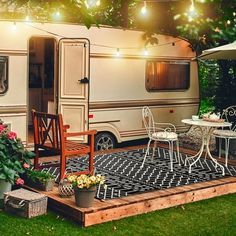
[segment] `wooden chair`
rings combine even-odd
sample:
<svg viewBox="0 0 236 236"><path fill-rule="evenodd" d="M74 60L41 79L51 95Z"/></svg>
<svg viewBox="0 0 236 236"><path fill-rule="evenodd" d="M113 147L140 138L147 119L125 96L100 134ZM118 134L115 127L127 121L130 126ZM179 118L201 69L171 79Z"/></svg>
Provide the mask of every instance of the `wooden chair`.
<svg viewBox="0 0 236 236"><path fill-rule="evenodd" d="M71 133L67 132L69 125L63 125L63 120L61 114L50 114L36 111L32 109L32 117L34 132L34 150L36 155L34 159L34 168L40 168L39 163L39 149L48 150L60 156L60 180L65 177L66 161L67 156L75 156L89 154L89 166L88 170L83 171L74 173L75 174L94 174L94 137L97 132L96 130L92 130L88 131ZM71 141L66 138L71 137L81 136L88 135L89 140L89 144L80 143L76 141Z"/></svg>

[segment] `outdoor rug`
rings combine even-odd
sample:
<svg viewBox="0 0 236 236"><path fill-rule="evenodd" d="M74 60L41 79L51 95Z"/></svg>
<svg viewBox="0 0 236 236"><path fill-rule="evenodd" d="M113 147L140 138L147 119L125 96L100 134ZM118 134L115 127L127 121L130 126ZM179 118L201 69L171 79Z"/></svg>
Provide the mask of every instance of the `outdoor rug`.
<svg viewBox="0 0 236 236"><path fill-rule="evenodd" d="M95 164L95 174L100 174L106 176L106 188L100 186L97 190L96 197L103 200L108 199L131 195L132 194L156 190L165 189L173 187L186 185L199 182L222 178L222 172L220 167L216 167L214 163L210 160L202 158L192 167L192 173L189 173L189 165L184 166L184 161L187 156L186 154L180 153L181 165L178 164L176 152L174 155L174 171L170 172L170 162L168 150L159 147L156 151L153 163L151 159L152 152L147 158L142 169L141 166L146 149L142 149L120 152L109 154L97 155L94 160ZM87 168L88 158L87 156L84 157L74 158L67 160L67 173L75 172ZM228 166L225 170L225 176L236 176L236 166ZM55 167L50 168L45 170L53 174L58 181L59 173L59 168Z"/></svg>

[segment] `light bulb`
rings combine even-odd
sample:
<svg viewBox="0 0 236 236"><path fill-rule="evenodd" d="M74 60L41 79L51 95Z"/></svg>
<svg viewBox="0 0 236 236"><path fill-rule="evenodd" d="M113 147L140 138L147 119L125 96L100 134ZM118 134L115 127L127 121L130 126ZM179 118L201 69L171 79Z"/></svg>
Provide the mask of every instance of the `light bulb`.
<svg viewBox="0 0 236 236"><path fill-rule="evenodd" d="M144 55L147 56L149 54L147 48L145 47L144 51Z"/></svg>
<svg viewBox="0 0 236 236"><path fill-rule="evenodd" d="M194 1L192 0L191 0L191 4L190 7L188 11L188 19L190 22L195 18L197 17L197 13L194 5Z"/></svg>
<svg viewBox="0 0 236 236"><path fill-rule="evenodd" d="M16 22L14 21L11 27L11 31L14 32L16 32L17 29Z"/></svg>
<svg viewBox="0 0 236 236"><path fill-rule="evenodd" d="M144 1L144 4L142 8L141 7L141 12L144 16L147 12L146 1Z"/></svg>
<svg viewBox="0 0 236 236"><path fill-rule="evenodd" d="M120 52L119 48L117 48L116 55L118 58L120 56Z"/></svg>
<svg viewBox="0 0 236 236"><path fill-rule="evenodd" d="M92 8L96 6L100 6L100 0L85 0L84 2L87 8Z"/></svg>
<svg viewBox="0 0 236 236"><path fill-rule="evenodd" d="M28 15L25 17L25 21L28 22L30 21L30 17Z"/></svg>

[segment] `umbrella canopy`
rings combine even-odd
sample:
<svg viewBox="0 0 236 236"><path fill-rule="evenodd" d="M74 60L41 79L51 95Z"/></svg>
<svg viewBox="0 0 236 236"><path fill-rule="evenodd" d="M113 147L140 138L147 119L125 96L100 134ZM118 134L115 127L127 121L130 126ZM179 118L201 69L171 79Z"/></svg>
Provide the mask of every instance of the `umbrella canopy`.
<svg viewBox="0 0 236 236"><path fill-rule="evenodd" d="M236 59L236 40L235 42L225 45L213 48L206 50L205 49L199 57L198 55L198 58L205 59Z"/></svg>

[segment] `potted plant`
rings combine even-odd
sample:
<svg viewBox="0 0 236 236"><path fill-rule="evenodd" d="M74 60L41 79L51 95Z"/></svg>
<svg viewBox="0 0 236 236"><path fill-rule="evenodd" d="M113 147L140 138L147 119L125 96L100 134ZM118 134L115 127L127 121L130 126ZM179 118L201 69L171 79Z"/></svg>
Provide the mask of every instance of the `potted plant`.
<svg viewBox="0 0 236 236"><path fill-rule="evenodd" d="M29 165L31 159L35 154L26 150L21 140L18 138L16 133L8 129L7 125L4 125L0 119L0 201L2 206L3 198L3 194L8 191L11 191L11 185L15 184L19 185L24 184L24 180L20 178L20 174L23 174L25 171L24 165Z"/></svg>
<svg viewBox="0 0 236 236"><path fill-rule="evenodd" d="M78 176L76 175L69 175L67 178L69 182L73 184L74 189L76 205L80 207L86 207L84 208L91 207L93 204L96 191L96 186L100 185L105 183L105 177L100 175L87 175L83 174Z"/></svg>
<svg viewBox="0 0 236 236"><path fill-rule="evenodd" d="M24 175L25 177L25 184L31 187L36 188L43 191L52 191L55 183L55 179L53 175L48 172L40 170L38 170L27 168L27 169Z"/></svg>

